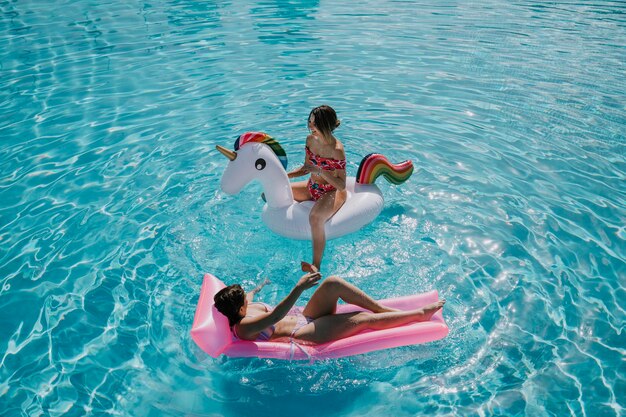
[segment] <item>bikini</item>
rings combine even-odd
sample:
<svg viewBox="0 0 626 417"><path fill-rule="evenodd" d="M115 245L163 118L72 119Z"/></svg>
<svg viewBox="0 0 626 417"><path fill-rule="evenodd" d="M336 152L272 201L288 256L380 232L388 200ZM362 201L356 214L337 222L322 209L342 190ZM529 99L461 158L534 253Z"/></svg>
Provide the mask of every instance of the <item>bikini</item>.
<svg viewBox="0 0 626 417"><path fill-rule="evenodd" d="M346 159L339 160L331 158L324 158L313 153L307 145L306 150L306 155L310 163L324 170L331 171L338 169L342 169L345 170L346 166ZM307 184L307 187L314 201L316 201L328 192L336 190L334 186L330 184L320 184L313 182L310 177Z"/></svg>
<svg viewBox="0 0 626 417"><path fill-rule="evenodd" d="M290 315L294 315L297 317L296 322L292 331L289 338L290 348L290 360L294 359L297 348L309 358L309 363L312 363L313 359L308 350L294 339L295 333L308 324L314 321L314 319L308 316L302 314L303 309L300 307L294 307L289 311Z"/></svg>
<svg viewBox="0 0 626 417"><path fill-rule="evenodd" d="M290 339L293 340L295 333L307 324L311 323L314 319L308 316L302 314L303 308L293 306L290 310L288 314L290 316L296 316L296 322L292 331L290 335Z"/></svg>
<svg viewBox="0 0 626 417"><path fill-rule="evenodd" d="M288 312L287 316L296 316L296 323L290 335L290 340L292 340L295 333L303 327L313 321L313 318L306 316L302 315L302 308L293 306ZM271 325L265 329L260 332L255 341L269 341L271 338L275 330L275 325ZM252 304L259 304L263 306L267 312L271 311L272 307L267 304L260 302L249 303ZM235 326L233 326L232 331L235 338L239 340L243 340L237 334Z"/></svg>

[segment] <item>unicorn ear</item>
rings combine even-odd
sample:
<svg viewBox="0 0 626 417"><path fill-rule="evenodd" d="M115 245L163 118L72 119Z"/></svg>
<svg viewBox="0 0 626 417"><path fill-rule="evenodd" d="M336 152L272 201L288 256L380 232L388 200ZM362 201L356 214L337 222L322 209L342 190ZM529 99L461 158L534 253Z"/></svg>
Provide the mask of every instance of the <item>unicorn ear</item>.
<svg viewBox="0 0 626 417"><path fill-rule="evenodd" d="M216 145L216 149L225 156L231 161L234 161L237 157L237 153L230 150L226 148L219 145Z"/></svg>

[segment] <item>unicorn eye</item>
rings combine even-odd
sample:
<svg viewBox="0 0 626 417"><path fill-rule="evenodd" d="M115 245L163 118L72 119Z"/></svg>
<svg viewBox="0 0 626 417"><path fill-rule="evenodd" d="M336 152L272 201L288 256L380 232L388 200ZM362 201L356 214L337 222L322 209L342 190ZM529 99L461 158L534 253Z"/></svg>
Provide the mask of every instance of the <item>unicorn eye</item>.
<svg viewBox="0 0 626 417"><path fill-rule="evenodd" d="M264 159L260 158L261 159L257 159L255 163L255 166L257 170L263 170L266 166L266 162Z"/></svg>

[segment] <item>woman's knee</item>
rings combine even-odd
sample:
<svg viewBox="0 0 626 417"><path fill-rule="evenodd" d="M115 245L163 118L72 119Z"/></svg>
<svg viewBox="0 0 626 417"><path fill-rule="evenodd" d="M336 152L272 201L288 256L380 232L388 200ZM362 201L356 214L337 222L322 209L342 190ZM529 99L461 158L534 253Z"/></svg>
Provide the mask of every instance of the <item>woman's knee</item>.
<svg viewBox="0 0 626 417"><path fill-rule="evenodd" d="M345 286L346 281L341 278L337 276L330 276L325 279L322 285L327 288L335 288Z"/></svg>
<svg viewBox="0 0 626 417"><path fill-rule="evenodd" d="M368 327L375 319L375 313L367 312L359 312L358 314L353 317L353 320L357 326Z"/></svg>
<svg viewBox="0 0 626 417"><path fill-rule="evenodd" d="M311 210L310 214L309 215L309 222L311 226L316 226L325 224L326 218L319 210Z"/></svg>

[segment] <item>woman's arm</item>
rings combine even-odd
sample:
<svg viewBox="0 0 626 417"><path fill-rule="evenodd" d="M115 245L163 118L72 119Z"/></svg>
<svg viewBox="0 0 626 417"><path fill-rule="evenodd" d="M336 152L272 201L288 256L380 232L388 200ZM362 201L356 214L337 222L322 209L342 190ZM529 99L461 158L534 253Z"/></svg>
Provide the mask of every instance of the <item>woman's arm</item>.
<svg viewBox="0 0 626 417"><path fill-rule="evenodd" d="M288 173L287 172L288 178L294 178L303 176L308 174L308 171L304 170L304 165L297 169Z"/></svg>
<svg viewBox="0 0 626 417"><path fill-rule="evenodd" d="M346 171L342 169L336 169L331 171L327 171L320 169L322 168L312 166L310 172L320 177L330 184L338 190L343 191L346 187Z"/></svg>
<svg viewBox="0 0 626 417"><path fill-rule="evenodd" d="M270 280L266 278L265 280L254 289L247 293L246 294L246 298L248 302L252 302L254 297L263 287L269 283L270 283Z"/></svg>
<svg viewBox="0 0 626 417"><path fill-rule="evenodd" d="M299 177L310 174L310 170L306 168L309 166L308 159L305 151L305 157L303 165L296 169L288 173L288 178L294 178ZM310 144L314 137L312 135L308 135L306 141L306 145L308 148Z"/></svg>
<svg viewBox="0 0 626 417"><path fill-rule="evenodd" d="M283 299L272 311L253 317L245 317L239 324L237 330L238 335L243 339L252 340L262 331L266 328L277 323L284 318L295 303L303 291L316 285L321 277L320 272L305 274L301 278L291 291L288 296Z"/></svg>

